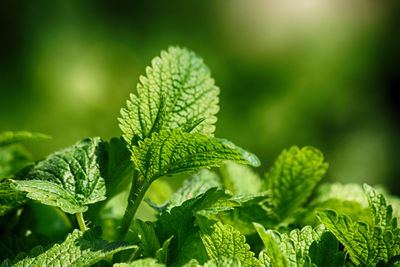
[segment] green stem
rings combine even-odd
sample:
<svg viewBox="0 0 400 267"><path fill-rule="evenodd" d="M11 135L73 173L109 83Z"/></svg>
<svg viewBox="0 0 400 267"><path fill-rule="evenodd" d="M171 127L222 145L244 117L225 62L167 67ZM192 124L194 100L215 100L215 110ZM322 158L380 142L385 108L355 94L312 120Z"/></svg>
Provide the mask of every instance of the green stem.
<svg viewBox="0 0 400 267"><path fill-rule="evenodd" d="M81 231L84 232L89 229L87 227L84 220L83 213L76 213L76 217Z"/></svg>
<svg viewBox="0 0 400 267"><path fill-rule="evenodd" d="M118 240L124 240L129 230L131 223L144 196L147 190L151 183L144 181L142 177L138 175L135 170L130 193L128 199L128 204L124 215L121 224L120 232L119 233Z"/></svg>

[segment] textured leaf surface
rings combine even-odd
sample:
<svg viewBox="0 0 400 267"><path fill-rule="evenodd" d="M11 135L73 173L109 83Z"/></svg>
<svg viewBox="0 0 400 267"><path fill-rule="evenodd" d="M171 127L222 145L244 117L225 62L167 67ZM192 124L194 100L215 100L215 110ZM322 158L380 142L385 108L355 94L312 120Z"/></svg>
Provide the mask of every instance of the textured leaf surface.
<svg viewBox="0 0 400 267"><path fill-rule="evenodd" d="M353 201L358 202L364 207L368 207L368 202L364 192L363 188L360 184L352 183L345 184L339 183L325 183L317 187L315 194L315 198L314 201L325 201L331 199L339 199L345 201Z"/></svg>
<svg viewBox="0 0 400 267"><path fill-rule="evenodd" d="M263 182L257 173L256 173L248 166L231 162L230 162L221 167L221 174L223 182L225 188L229 190L235 194L255 194L260 192L263 186Z"/></svg>
<svg viewBox="0 0 400 267"><path fill-rule="evenodd" d="M265 230L261 225L255 224L258 233L266 248L260 255L260 260L268 266L269 262L273 266L311 266L311 259L309 255L309 250L314 241L319 241L323 233L327 230L321 225L313 229L312 227L308 226L305 227L300 230L296 229L287 234L280 234L279 232L270 230ZM272 242L273 239L279 251L279 253ZM285 258L285 261L281 258Z"/></svg>
<svg viewBox="0 0 400 267"><path fill-rule="evenodd" d="M141 259L134 261L130 263L122 263L114 264L113 267L164 267L167 265L160 263L158 263L156 259L152 258L144 258L146 259Z"/></svg>
<svg viewBox="0 0 400 267"><path fill-rule="evenodd" d="M199 216L196 221L200 228L201 238L208 254L211 259L217 259L221 257L232 258L234 257L238 258L243 266L261 266L259 261L254 257L254 253L250 250L250 246L246 242L246 238L242 235L230 225L223 225L222 223L206 219L206 218Z"/></svg>
<svg viewBox="0 0 400 267"><path fill-rule="evenodd" d="M208 261L202 265L200 264L194 259L187 263L188 264L183 265L183 267L240 267L242 266L239 259L235 258L229 258L221 257L217 259L212 259Z"/></svg>
<svg viewBox="0 0 400 267"><path fill-rule="evenodd" d="M98 239L98 234L92 231L88 231L83 234L80 230L74 230L74 232L68 235L66 239L63 243L54 245L46 250L40 247L36 247L27 255L20 254L13 262L7 265L3 262L5 266L67 266L90 266L109 256L110 256L117 252L124 250L135 248L136 247L125 242L116 242L110 243L106 241Z"/></svg>
<svg viewBox="0 0 400 267"><path fill-rule="evenodd" d="M200 119L204 120L192 130L212 137L215 128L214 124L217 119L214 115L219 111L218 100L219 89L214 85L214 81L210 76L210 71L200 58L188 50L177 47L170 47L167 52L162 50L161 56L153 59L151 67L146 68L146 76L141 76L137 88L137 95L131 94L126 107L121 110L120 126L124 137L128 144L135 145L137 141L150 136L152 132L157 132L163 129L187 128L188 125Z"/></svg>
<svg viewBox="0 0 400 267"><path fill-rule="evenodd" d="M188 262L192 258L196 258L202 265L208 258L200 238L197 234L197 230L194 226L195 216L198 212L203 212L207 210L211 210L217 212L229 209L238 204L230 200L231 196L224 193L223 191L213 188L195 198L187 200L179 206L174 207L169 211L162 213L159 219L156 223L156 233L161 243L164 242L173 235L174 237L171 241L169 263L178 263L183 264Z"/></svg>
<svg viewBox="0 0 400 267"><path fill-rule="evenodd" d="M132 147L132 158L136 167L140 173L147 181L151 181L159 177L183 172L194 171L206 167L213 167L218 166L227 161L234 161L246 164L250 163L244 158L240 152L216 141L201 134L191 134L177 130L172 131L163 131L159 133L154 133L151 138L146 138L143 142L139 142L139 146Z"/></svg>
<svg viewBox="0 0 400 267"><path fill-rule="evenodd" d="M327 210L318 212L319 219L336 237L346 248L349 253L352 260L355 264L363 263L367 265L374 265L382 260L385 261L396 255L400 254L400 229L386 230L382 227L376 226L369 226L368 224L361 222L353 222L347 215L339 215L335 212L331 210Z"/></svg>
<svg viewBox="0 0 400 267"><path fill-rule="evenodd" d="M15 190L9 185L11 184L10 180L4 180L0 182L0 216L4 215L10 211L22 205L27 202L26 194L17 190Z"/></svg>
<svg viewBox="0 0 400 267"><path fill-rule="evenodd" d="M283 220L305 202L316 185L325 174L328 166L328 164L324 162L324 157L320 151L311 147L304 147L300 149L295 146L288 150L284 150L266 175L265 179L267 188L272 194L274 209L277 215Z"/></svg>
<svg viewBox="0 0 400 267"><path fill-rule="evenodd" d="M49 136L42 134L38 133L34 133L26 131L19 131L15 132L9 131L4 132L0 133L0 147L5 146L16 143L32 139L46 139L50 138Z"/></svg>
<svg viewBox="0 0 400 267"><path fill-rule="evenodd" d="M27 197L39 201L44 204L60 207L64 211L68 213L74 213L86 211L89 204L104 200L106 192L105 180L101 172L105 155L103 144L100 138L92 138L83 140L70 147L50 155L44 160L38 163L27 175L24 180L15 180L13 186L18 190L27 192Z"/></svg>
<svg viewBox="0 0 400 267"><path fill-rule="evenodd" d="M218 176L213 172L206 169L202 169L191 177L191 178L185 181L183 185L179 190L172 194L168 202L167 210L171 210L173 207L180 206L185 201L196 197L204 193L211 188L216 187L221 187L220 180Z"/></svg>

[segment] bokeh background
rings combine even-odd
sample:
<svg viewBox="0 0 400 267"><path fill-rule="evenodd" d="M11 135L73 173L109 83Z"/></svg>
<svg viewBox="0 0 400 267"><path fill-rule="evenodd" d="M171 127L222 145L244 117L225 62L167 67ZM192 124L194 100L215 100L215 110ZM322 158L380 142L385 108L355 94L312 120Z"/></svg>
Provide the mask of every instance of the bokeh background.
<svg viewBox="0 0 400 267"><path fill-rule="evenodd" d="M326 1L316 0L289 1L247 0L215 1L84 1L74 0L18 1L2 1L0 12L1 41L0 46L0 130L26 130L44 133L53 136L51 140L33 142L27 146L37 160L49 153L74 143L79 139L90 136L111 137L121 135L116 120L130 92L134 92L139 77L152 58L172 44L189 48L205 59L221 91L218 119L216 136L227 138L258 155L264 164L257 170L260 174L265 172L282 149L294 145L314 145L323 151L330 165L327 180L384 184L394 193L400 194L399 127L399 52L400 42L399 1L345 0Z"/></svg>

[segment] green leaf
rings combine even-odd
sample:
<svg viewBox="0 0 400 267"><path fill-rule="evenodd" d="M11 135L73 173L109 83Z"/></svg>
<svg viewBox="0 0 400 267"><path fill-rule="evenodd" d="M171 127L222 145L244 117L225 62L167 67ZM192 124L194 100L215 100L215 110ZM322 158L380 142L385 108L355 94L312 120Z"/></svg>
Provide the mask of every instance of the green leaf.
<svg viewBox="0 0 400 267"><path fill-rule="evenodd" d="M395 229L397 226L397 222L396 218L393 218L392 215L393 210L391 205L387 205L385 197L381 194L378 194L373 188L366 184L364 184L364 189L366 193L368 200L371 212L374 219L374 225L382 227L387 230Z"/></svg>
<svg viewBox="0 0 400 267"><path fill-rule="evenodd" d="M201 216L197 216L196 223L200 226L201 238L206 249L208 256L212 259L217 259L221 257L231 258L236 257L240 260L242 266L261 266L259 261L254 257L254 253L250 250L250 246L246 242L246 238L230 225L224 225L219 222L209 220Z"/></svg>
<svg viewBox="0 0 400 267"><path fill-rule="evenodd" d="M348 215L353 221L361 221L368 222L368 224L372 224L371 215L369 209L363 207L361 203L354 201L344 201L340 199L332 198L322 201L316 201L311 203L306 206L306 208L299 212L295 215L296 221L296 225L305 226L307 225L316 226L320 224L320 222L316 214L316 211L324 210L329 209L334 209L339 213Z"/></svg>
<svg viewBox="0 0 400 267"><path fill-rule="evenodd" d="M167 264L168 260L169 251L169 247L172 239L173 239L173 236L172 236L164 242L161 248L159 248L156 252L156 259L161 263Z"/></svg>
<svg viewBox="0 0 400 267"><path fill-rule="evenodd" d="M288 263L287 259L283 256L277 245L277 244L273 238L260 224L254 223L254 226L258 234L263 242L265 249L264 250L260 252L259 259L261 263L262 266L281 267L285 267L289 266Z"/></svg>
<svg viewBox="0 0 400 267"><path fill-rule="evenodd" d="M153 223L151 222L144 222L140 220L136 220L135 223L135 228L134 226L135 231L138 235L140 242L139 246L141 249L142 253L144 257L153 257L155 256L157 251L160 247L160 243L155 233L155 227Z"/></svg>
<svg viewBox="0 0 400 267"><path fill-rule="evenodd" d="M195 215L202 212L207 213L215 213L229 209L238 204L229 199L232 198L223 191L212 188L195 198L183 202L181 206L177 206L161 214L159 219L156 223L156 234L160 242L164 242L172 236L175 236L171 241L169 257L169 263L178 263L183 264L188 262L191 258L195 258L202 264L208 260L205 250L200 238L197 233L197 229L194 227Z"/></svg>
<svg viewBox="0 0 400 267"><path fill-rule="evenodd" d="M240 267L242 266L239 259L235 258L229 258L221 257L217 259L212 259L208 261L203 265L201 265L194 259L187 263L188 264L183 265L183 267Z"/></svg>
<svg viewBox="0 0 400 267"><path fill-rule="evenodd" d="M180 130L164 131L158 133L154 133L151 138L147 138L137 146L132 147L132 159L137 169L146 181L150 182L161 176L174 174L178 173L195 171L205 167L215 167L220 165L226 161L234 161L246 164L250 164L238 151L218 142L213 139L201 134L192 134L183 132Z"/></svg>
<svg viewBox="0 0 400 267"><path fill-rule="evenodd" d="M26 203L28 199L26 198L25 193L15 190L10 186L11 182L8 178L7 180L0 181L0 216L2 216L14 209Z"/></svg>
<svg viewBox="0 0 400 267"><path fill-rule="evenodd" d="M188 125L196 125L195 121L204 120L192 130L212 137L215 128L214 124L217 119L214 115L219 111L218 100L219 89L214 85L214 81L210 76L210 71L200 58L188 50L177 47L170 47L167 52L162 50L160 57L157 57L152 60L152 66L146 68L146 76L141 76L140 81L137 86L137 95L131 94L126 107L121 110L121 117L119 120L124 139L131 145L135 145L137 141L150 137L153 132L158 132L165 129L172 129L183 128L188 129Z"/></svg>
<svg viewBox="0 0 400 267"><path fill-rule="evenodd" d="M325 174L329 164L324 163L324 157L320 151L312 147L304 147L300 149L294 145L288 150L284 150L280 155L266 175L265 180L267 189L272 192L272 197L275 213L279 216L280 222L290 215L307 200L315 186Z"/></svg>
<svg viewBox="0 0 400 267"><path fill-rule="evenodd" d="M73 233L69 234L64 242L60 244L55 244L46 250L41 247L36 247L28 254L17 256L15 260L10 264L4 266L80 266L90 266L120 251L136 248L136 246L123 242L116 242L110 243L106 241L98 239L99 234L94 229L83 233L78 230L74 230Z"/></svg>
<svg viewBox="0 0 400 267"><path fill-rule="evenodd" d="M158 263L156 259L152 258L144 258L146 259L141 259L134 261L130 263L122 263L114 264L113 267L164 267L167 265L160 263Z"/></svg>
<svg viewBox="0 0 400 267"><path fill-rule="evenodd" d="M179 190L172 194L168 202L167 210L170 211L174 207L182 205L183 202L190 199L195 198L200 195L204 193L211 188L216 187L221 187L220 181L218 176L213 172L206 169L202 169L191 177L191 178L185 181L183 185Z"/></svg>
<svg viewBox="0 0 400 267"><path fill-rule="evenodd" d="M311 266L311 259L309 254L309 250L314 241L318 241L326 230L322 225L315 228L308 226L305 227L300 230L296 229L290 232L289 235L285 234L280 234L279 232L270 230L265 230L261 225L255 224L258 233L266 248L261 254L260 258L268 267L268 263L274 264L270 266ZM281 254L281 256L271 243L273 238ZM286 260L286 261L282 259L283 256ZM272 247L272 249L268 248Z"/></svg>
<svg viewBox="0 0 400 267"><path fill-rule="evenodd" d="M58 152L53 153L44 160L38 163L27 175L24 180L15 180L13 186L16 190L27 192L27 197L48 205L56 206L60 208L65 212L73 214L79 212L83 212L87 210L87 205L106 199L106 186L102 168L105 156L104 147L101 138L91 138L80 141L74 145Z"/></svg>
<svg viewBox="0 0 400 267"><path fill-rule="evenodd" d="M324 183L316 189L314 201L325 201L331 199L339 199L345 201L354 201L360 203L364 208L368 207L368 202L364 192L363 188L360 184L352 183L345 184L337 183Z"/></svg>
<svg viewBox="0 0 400 267"><path fill-rule="evenodd" d="M311 245L309 249L309 253L312 263L319 267L334 267L343 266L345 261L345 254L343 251L339 251L339 245L337 240L333 234L329 232L324 232L319 240L314 241Z"/></svg>
<svg viewBox="0 0 400 267"><path fill-rule="evenodd" d="M346 248L350 255L350 257L355 264L363 263L368 266L373 266L382 260L387 261L394 256L400 254L400 229L387 230L380 226L371 226L363 222L354 222L346 215L338 215L335 211L329 210L319 211L318 216L320 220L336 237Z"/></svg>
<svg viewBox="0 0 400 267"><path fill-rule="evenodd" d="M229 141L225 139L219 138L214 138L216 141L222 144L226 145L226 146L238 151L246 160L251 165L255 167L257 167L261 166L261 163L257 156L255 154L251 153Z"/></svg>
<svg viewBox="0 0 400 267"><path fill-rule="evenodd" d="M35 133L24 131L19 131L13 132L11 131L8 131L0 133L0 147L5 146L12 144L17 143L28 140L35 139L46 139L50 138L49 136L39 133Z"/></svg>
<svg viewBox="0 0 400 267"><path fill-rule="evenodd" d="M220 168L221 177L223 181L224 187L229 190L235 194L256 194L260 192L262 188L263 182L257 173L256 173L248 166L231 162L229 162Z"/></svg>

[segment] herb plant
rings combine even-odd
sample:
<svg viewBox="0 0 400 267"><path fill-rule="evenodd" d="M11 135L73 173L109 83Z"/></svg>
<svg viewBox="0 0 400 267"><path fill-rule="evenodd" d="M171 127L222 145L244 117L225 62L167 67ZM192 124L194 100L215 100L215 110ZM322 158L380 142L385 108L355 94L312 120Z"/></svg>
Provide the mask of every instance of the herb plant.
<svg viewBox="0 0 400 267"><path fill-rule="evenodd" d="M32 162L30 154L20 143L34 139L46 139L45 135L26 132L5 132L0 135L0 205L1 243L0 248L1 266L187 266L377 266L400 266L400 229L396 223L400 212L400 200L382 190L356 184L322 184L315 189L329 168L321 152L313 147L292 147L283 151L266 174L261 178L250 166L256 167L261 164L256 156L226 140L214 137L219 91L202 59L186 49L171 47L153 60L138 84L136 94L131 94L118 120L123 136L106 141L98 137L88 138L57 152L38 162ZM155 185L160 192L169 192L169 184L154 182L160 178L176 174L191 174L190 178L161 205L151 201L158 195L149 193ZM158 213L155 221L143 221L134 217L147 194L146 202Z"/></svg>

